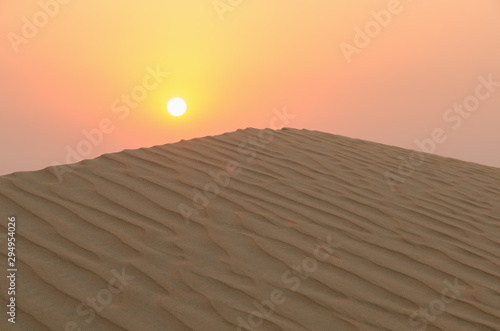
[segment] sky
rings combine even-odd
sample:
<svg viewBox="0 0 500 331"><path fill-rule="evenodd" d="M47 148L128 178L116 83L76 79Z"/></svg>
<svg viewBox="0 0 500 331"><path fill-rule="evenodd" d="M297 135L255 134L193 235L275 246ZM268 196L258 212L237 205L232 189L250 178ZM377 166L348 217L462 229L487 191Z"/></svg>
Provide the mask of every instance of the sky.
<svg viewBox="0 0 500 331"><path fill-rule="evenodd" d="M119 0L2 0L0 4L0 152L2 156L0 175L21 171L39 170L51 165L72 163L109 153L176 142L180 140L219 134L249 127L262 128L283 126L322 131L499 167L500 117L500 1L496 0L358 0L354 1L244 0L145 0L141 1ZM184 116L172 117L166 110L166 104L173 97L183 97L188 107ZM279 112L281 123L272 122Z"/></svg>

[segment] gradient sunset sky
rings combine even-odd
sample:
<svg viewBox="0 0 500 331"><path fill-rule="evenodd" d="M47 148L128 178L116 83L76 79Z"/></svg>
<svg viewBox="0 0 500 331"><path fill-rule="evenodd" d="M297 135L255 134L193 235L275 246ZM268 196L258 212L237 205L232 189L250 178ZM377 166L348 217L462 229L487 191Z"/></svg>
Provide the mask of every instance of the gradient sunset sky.
<svg viewBox="0 0 500 331"><path fill-rule="evenodd" d="M105 153L163 144L250 127L267 128L276 111L292 113L286 126L316 130L418 150L415 140L430 139L438 129L441 142L436 143L436 154L498 167L500 162L500 1L496 0L393 0L319 1L277 0L269 1L247 0L145 0L141 1L117 0L53 0L27 1L5 0L0 3L0 129L1 175L19 171L37 170L52 165L78 161L67 156L89 138L84 133L107 128L101 139L77 160L94 158ZM176 118L166 113L166 104L173 96L186 99L188 109L185 115ZM472 110L456 108L464 103Z"/></svg>

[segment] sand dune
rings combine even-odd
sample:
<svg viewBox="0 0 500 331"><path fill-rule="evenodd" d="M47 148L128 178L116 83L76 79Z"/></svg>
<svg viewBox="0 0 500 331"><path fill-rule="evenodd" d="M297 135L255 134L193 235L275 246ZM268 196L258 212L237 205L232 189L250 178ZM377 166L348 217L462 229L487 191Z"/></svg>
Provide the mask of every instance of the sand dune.
<svg viewBox="0 0 500 331"><path fill-rule="evenodd" d="M64 168L58 167L0 177L0 231L6 234L8 217L16 216L16 325L7 322L8 282L2 277L0 330L395 330L500 330L500 169L313 131L291 129L273 130L246 129L223 135L107 155ZM2 268L6 272L7 246L5 236L1 242Z"/></svg>

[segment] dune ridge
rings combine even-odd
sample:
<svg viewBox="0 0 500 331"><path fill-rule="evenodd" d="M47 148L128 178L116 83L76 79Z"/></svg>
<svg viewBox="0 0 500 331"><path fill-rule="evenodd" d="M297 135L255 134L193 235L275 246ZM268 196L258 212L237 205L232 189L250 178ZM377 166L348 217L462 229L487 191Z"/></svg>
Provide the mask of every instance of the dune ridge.
<svg viewBox="0 0 500 331"><path fill-rule="evenodd" d="M396 185L387 184L386 172L397 172L402 160L410 158L413 151L315 131L291 129L263 130L249 129L165 145L110 154L77 163L62 173L53 167L33 172L17 173L0 177L1 233L7 233L7 218L15 215L17 264L16 324L7 323L5 312L8 298L4 279L0 298L1 330L396 330L500 330L500 169L427 154L423 163ZM1 241L2 269L6 270L6 243Z"/></svg>

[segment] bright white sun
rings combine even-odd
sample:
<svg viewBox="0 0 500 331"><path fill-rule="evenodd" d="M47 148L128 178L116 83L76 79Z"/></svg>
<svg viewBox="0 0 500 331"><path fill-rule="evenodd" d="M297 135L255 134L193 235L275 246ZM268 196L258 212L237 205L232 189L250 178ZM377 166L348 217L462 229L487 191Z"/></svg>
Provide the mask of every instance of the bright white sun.
<svg viewBox="0 0 500 331"><path fill-rule="evenodd" d="M187 108L186 102L181 98L177 97L175 97L168 102L167 107L168 112L173 116L180 116L184 114Z"/></svg>

